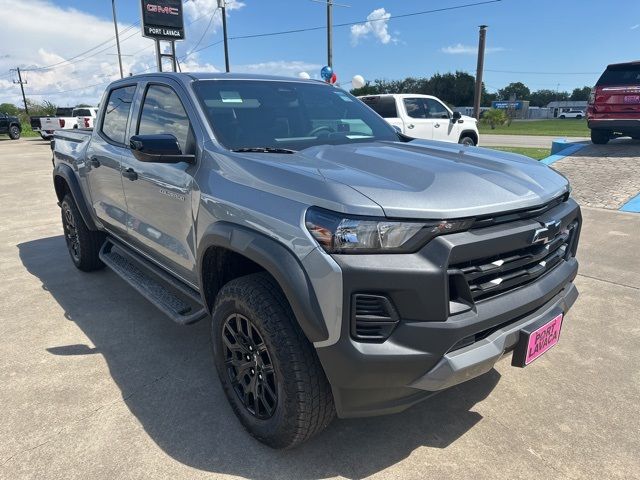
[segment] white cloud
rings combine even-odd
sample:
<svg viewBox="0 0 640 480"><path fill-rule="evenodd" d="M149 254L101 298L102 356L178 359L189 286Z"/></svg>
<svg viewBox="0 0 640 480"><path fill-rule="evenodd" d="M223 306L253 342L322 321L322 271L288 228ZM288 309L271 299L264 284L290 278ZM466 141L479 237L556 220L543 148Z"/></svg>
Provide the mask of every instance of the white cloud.
<svg viewBox="0 0 640 480"><path fill-rule="evenodd" d="M304 71L311 74L312 79L315 75L313 74L317 72L323 67L319 64L316 64L299 61L272 61L243 65L234 66L234 71L245 73L251 73L271 75L279 75L293 77L297 77L298 73Z"/></svg>
<svg viewBox="0 0 640 480"><path fill-rule="evenodd" d="M638 29L640 26L640 24L636 24L632 26L629 28L632 30Z"/></svg>
<svg viewBox="0 0 640 480"><path fill-rule="evenodd" d="M478 51L478 47L476 46L465 45L460 43L456 43L458 44L448 46L441 48L441 52L448 54L476 55ZM502 47L485 47L485 53L493 53L503 51L506 49Z"/></svg>
<svg viewBox="0 0 640 480"><path fill-rule="evenodd" d="M373 10L367 17L367 22L351 26L351 42L354 46L358 44L360 40L366 38L371 35L381 43L383 44L387 44L395 40L388 31L388 22L391 16L392 15L383 8Z"/></svg>

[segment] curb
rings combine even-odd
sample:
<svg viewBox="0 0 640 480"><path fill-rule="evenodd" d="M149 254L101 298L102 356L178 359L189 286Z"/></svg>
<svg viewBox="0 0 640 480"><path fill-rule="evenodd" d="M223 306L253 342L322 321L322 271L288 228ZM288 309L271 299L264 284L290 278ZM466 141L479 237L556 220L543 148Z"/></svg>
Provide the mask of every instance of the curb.
<svg viewBox="0 0 640 480"><path fill-rule="evenodd" d="M633 213L640 213L640 193L633 197L620 207L618 210L621 211Z"/></svg>
<svg viewBox="0 0 640 480"><path fill-rule="evenodd" d="M559 153L553 154L539 161L545 164L550 165L566 157L575 153L588 145L588 143L571 143L561 149ZM560 140L558 141L554 141L553 144L552 149L556 148L558 143L564 143Z"/></svg>

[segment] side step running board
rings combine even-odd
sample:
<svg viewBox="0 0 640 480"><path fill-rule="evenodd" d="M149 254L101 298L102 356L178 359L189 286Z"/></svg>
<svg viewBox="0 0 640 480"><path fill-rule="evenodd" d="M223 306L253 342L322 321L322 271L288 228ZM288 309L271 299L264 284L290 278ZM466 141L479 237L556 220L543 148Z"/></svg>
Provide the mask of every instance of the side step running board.
<svg viewBox="0 0 640 480"><path fill-rule="evenodd" d="M206 317L207 312L201 301L200 294L191 287L176 279L146 259L110 238L108 238L102 247L99 256L107 266L175 322L182 325L194 323Z"/></svg>

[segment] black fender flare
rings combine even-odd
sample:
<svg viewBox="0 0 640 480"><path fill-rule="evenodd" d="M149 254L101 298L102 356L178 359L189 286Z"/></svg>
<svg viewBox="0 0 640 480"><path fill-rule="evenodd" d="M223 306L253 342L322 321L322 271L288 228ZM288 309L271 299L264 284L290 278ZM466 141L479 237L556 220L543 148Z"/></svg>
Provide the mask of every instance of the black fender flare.
<svg viewBox="0 0 640 480"><path fill-rule="evenodd" d="M204 233L199 244L197 253L199 282L200 291L204 297L203 280L203 261L205 253L209 247L221 247L242 255L264 268L277 282L285 295L302 330L310 342L318 342L328 339L328 333L315 292L308 277L299 261L291 251L278 241L246 227L225 222L216 222L208 227Z"/></svg>
<svg viewBox="0 0 640 480"><path fill-rule="evenodd" d="M88 208L78 180L76 175L72 168L69 165L60 163L55 166L53 171L54 185L59 202L63 200L64 194L59 191L56 185L56 177L60 177L65 181L72 196L88 229L96 232L98 229Z"/></svg>
<svg viewBox="0 0 640 480"><path fill-rule="evenodd" d="M479 140L479 135L473 130L464 130L460 133L459 140L466 136L468 136L475 139L475 143L477 147Z"/></svg>
<svg viewBox="0 0 640 480"><path fill-rule="evenodd" d="M19 129L21 133L22 131L22 125L18 122L14 122L16 121L9 123L9 128L14 127L12 126L17 126Z"/></svg>

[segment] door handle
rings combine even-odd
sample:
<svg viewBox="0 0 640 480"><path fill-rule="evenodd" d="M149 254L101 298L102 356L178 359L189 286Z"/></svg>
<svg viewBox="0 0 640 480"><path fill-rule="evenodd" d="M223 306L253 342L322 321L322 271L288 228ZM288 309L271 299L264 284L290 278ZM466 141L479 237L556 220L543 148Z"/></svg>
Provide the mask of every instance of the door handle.
<svg viewBox="0 0 640 480"><path fill-rule="evenodd" d="M413 129L414 128L414 124L411 124L407 125L408 130L409 129Z"/></svg>
<svg viewBox="0 0 640 480"><path fill-rule="evenodd" d="M437 122L434 126L435 128L439 128L440 126L439 122L438 124Z"/></svg>
<svg viewBox="0 0 640 480"><path fill-rule="evenodd" d="M138 175L135 171L135 170L131 168L128 168L122 172L122 176L129 179L130 181L134 181L138 179Z"/></svg>
<svg viewBox="0 0 640 480"><path fill-rule="evenodd" d="M89 162L91 166L91 167L96 168L100 167L101 164L99 160L95 157L91 157L90 161Z"/></svg>

